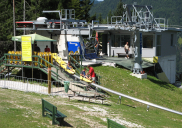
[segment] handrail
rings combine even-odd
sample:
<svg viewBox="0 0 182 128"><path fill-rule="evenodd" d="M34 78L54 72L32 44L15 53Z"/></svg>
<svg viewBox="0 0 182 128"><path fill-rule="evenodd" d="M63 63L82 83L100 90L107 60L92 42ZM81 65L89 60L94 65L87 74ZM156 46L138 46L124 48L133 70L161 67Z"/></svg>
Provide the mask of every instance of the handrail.
<svg viewBox="0 0 182 128"><path fill-rule="evenodd" d="M41 59L53 67L59 70L59 68L58 68L54 65L43 58L39 56L33 55L33 57L39 57L37 58ZM37 60L36 62L38 62Z"/></svg>
<svg viewBox="0 0 182 128"><path fill-rule="evenodd" d="M167 108L162 106L151 103L140 99L129 96L116 91L114 91L105 87L99 85L95 83L92 83L90 84L96 87L109 92L117 95L120 96L133 100L147 105L150 106L164 110L170 112L177 114L182 115L182 112L181 112ZM75 78L80 79L80 77L76 75L73 75Z"/></svg>
<svg viewBox="0 0 182 128"><path fill-rule="evenodd" d="M33 55L32 57L35 58L36 57L39 59L36 61L30 61L33 63L38 63L38 66L33 66L34 68L37 67L40 69L42 68L40 68L40 64L45 68L47 68L47 66L45 66L42 62L41 64L41 60L42 60L48 64L49 65L53 67L57 70L57 73L51 70L52 73L56 75L56 79L58 80L58 75L59 77L58 70L61 70L54 65L43 58L37 55ZM22 56L18 54L11 54L5 53L3 57L5 58L4 60L5 64L8 60L15 61L21 61L23 60L18 60L14 58L12 59L10 58L6 59L6 55L7 57L8 55L13 56ZM22 62L21 66L23 64Z"/></svg>

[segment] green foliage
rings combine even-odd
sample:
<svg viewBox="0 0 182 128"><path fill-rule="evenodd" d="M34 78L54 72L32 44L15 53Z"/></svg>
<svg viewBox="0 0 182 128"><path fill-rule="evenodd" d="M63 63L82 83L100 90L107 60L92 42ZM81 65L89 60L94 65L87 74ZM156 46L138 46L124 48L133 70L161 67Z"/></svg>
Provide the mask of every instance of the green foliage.
<svg viewBox="0 0 182 128"><path fill-rule="evenodd" d="M83 19L87 21L89 21L90 14L89 13L90 10L94 3L94 0L93 2L89 0L80 0L80 5L83 11Z"/></svg>
<svg viewBox="0 0 182 128"><path fill-rule="evenodd" d="M177 65L176 69L178 70L176 70L177 72L178 73L182 73L182 38L180 37L179 36L177 47L177 54L176 61Z"/></svg>
<svg viewBox="0 0 182 128"><path fill-rule="evenodd" d="M182 45L182 38L180 37L179 36L178 43L181 47Z"/></svg>
<svg viewBox="0 0 182 128"><path fill-rule="evenodd" d="M125 4L134 4L132 3L137 2L138 5L152 5L153 7L152 11L153 9L154 17L157 18L165 18L169 20L169 24L172 25L182 25L182 16L181 18L182 7L181 9L182 4L181 0L174 0L176 1L170 0L165 0L161 1L153 0L123 0L122 3ZM92 15L96 13L98 14L101 13L103 18L106 18L110 10L113 11L118 7L120 2L117 0L104 0L104 1L97 4L94 4L90 11L90 15Z"/></svg>
<svg viewBox="0 0 182 128"><path fill-rule="evenodd" d="M103 19L102 20L102 16L100 12L98 19L99 23L102 23Z"/></svg>
<svg viewBox="0 0 182 128"><path fill-rule="evenodd" d="M90 17L89 22L92 22L92 20L96 20L96 12L94 15Z"/></svg>
<svg viewBox="0 0 182 128"><path fill-rule="evenodd" d="M74 8L75 10L75 18L78 19L83 19L83 17L84 11L80 5L80 0L71 0L71 8Z"/></svg>
<svg viewBox="0 0 182 128"><path fill-rule="evenodd" d="M117 8L114 10L113 15L116 16L122 16L123 14L124 8L123 10L123 5L122 0L120 0L118 4L117 3Z"/></svg>
<svg viewBox="0 0 182 128"><path fill-rule="evenodd" d="M113 15L111 9L108 14L108 22L111 23L111 19L112 15Z"/></svg>
<svg viewBox="0 0 182 128"><path fill-rule="evenodd" d="M25 14L25 20L28 21L36 20L39 17L45 17L49 19L59 19L59 15L56 13L42 13L43 10L52 10L71 9L75 9L75 14L76 19L85 19L88 21L90 17L90 16L89 12L94 2L95 1L89 0L37 0L26 0L25 9L26 10ZM5 0L0 2L0 12L3 12L1 13L0 28L0 41L11 41L12 36L14 35L13 30L13 1L11 0ZM24 0L19 1L15 0L15 21L23 21L23 14ZM21 31L16 31L16 35L21 35L24 33Z"/></svg>

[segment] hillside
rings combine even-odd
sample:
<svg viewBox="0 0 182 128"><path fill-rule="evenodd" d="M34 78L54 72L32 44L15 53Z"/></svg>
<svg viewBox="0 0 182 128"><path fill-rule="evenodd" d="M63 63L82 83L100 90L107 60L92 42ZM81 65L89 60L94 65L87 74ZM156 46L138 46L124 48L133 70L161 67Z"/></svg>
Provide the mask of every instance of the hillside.
<svg viewBox="0 0 182 128"><path fill-rule="evenodd" d="M149 111L146 111L147 105L142 104L122 97L121 100L121 104L118 103L118 96L113 94L109 93L109 96L102 106L101 101L93 99L89 105L88 98L84 98L84 102L82 97L72 97L69 102L68 97L54 96L45 95L41 94L29 93L25 93L20 91L16 91L9 89L0 89L0 125L2 128L11 127L42 127L40 128L49 127L53 127L57 128L57 125L52 125L50 118L42 117L41 110L42 109L41 98L42 98L55 105L57 109L68 117L64 120L68 123L65 127L76 127L91 128L95 127L105 128L107 127L106 118L110 118L123 125L130 128L133 127L152 127L157 128L161 127L178 128L182 127L182 116L172 113L161 110L156 108L150 107ZM182 112L182 107L181 109L182 101L181 96L182 90L171 85L161 81L149 75L147 80L141 80L137 78L130 76L130 71L120 68L98 66L93 68L98 74L102 76L102 85L118 92L157 104L166 107Z"/></svg>
<svg viewBox="0 0 182 128"><path fill-rule="evenodd" d="M123 0L123 3L126 4L132 4L133 2L137 2L137 4L142 5L152 5L153 7L153 9L154 17L159 18L165 18L169 20L169 24L172 25L181 25L182 27L182 13L181 15L182 10L181 5L182 7L182 1L180 0L174 0L176 1L170 0L161 1L147 0L141 0ZM109 10L111 10L113 11L116 7L119 0L104 0L104 1L94 5L91 9L90 12L91 15L97 14L97 16L101 13L103 18L106 18L108 14Z"/></svg>

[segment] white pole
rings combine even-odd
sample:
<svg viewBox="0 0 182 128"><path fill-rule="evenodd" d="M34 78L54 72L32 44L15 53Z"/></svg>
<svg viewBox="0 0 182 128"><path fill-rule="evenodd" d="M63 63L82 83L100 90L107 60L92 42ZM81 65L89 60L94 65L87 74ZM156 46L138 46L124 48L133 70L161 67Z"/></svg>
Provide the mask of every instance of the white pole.
<svg viewBox="0 0 182 128"><path fill-rule="evenodd" d="M16 36L15 23L15 4L14 0L13 1L13 20L14 32L14 36ZM14 39L14 51L16 51L16 41Z"/></svg>
<svg viewBox="0 0 182 128"><path fill-rule="evenodd" d="M25 0L24 1L23 21L25 21ZM25 28L24 28L24 35L25 35ZM26 27L24 26L24 27Z"/></svg>

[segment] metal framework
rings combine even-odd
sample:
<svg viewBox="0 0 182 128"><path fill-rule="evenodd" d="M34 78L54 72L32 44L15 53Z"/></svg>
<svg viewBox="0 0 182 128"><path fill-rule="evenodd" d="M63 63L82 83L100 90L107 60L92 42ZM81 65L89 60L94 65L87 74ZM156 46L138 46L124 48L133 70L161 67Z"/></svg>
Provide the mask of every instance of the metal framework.
<svg viewBox="0 0 182 128"><path fill-rule="evenodd" d="M158 32L164 31L168 29L168 25L166 25L166 20L163 18L154 18L152 11L151 13L152 6L148 6L136 5L135 4L131 5L124 4L123 7L125 11L122 16L112 16L111 19L111 24L99 24L99 22L93 20L92 23L88 23L84 20L76 20L75 17L75 10L73 9L52 10L48 11L43 11L43 13L58 13L59 15L59 20L54 20L34 21L29 22L31 21L15 22L19 25L20 24L22 24L15 29L18 30L46 30L51 31L56 34L61 34L82 35L88 35L90 40L92 36L92 31L95 30L97 31L102 30L111 30L115 29L134 31L137 29L140 31L148 32L149 31L160 31Z"/></svg>

